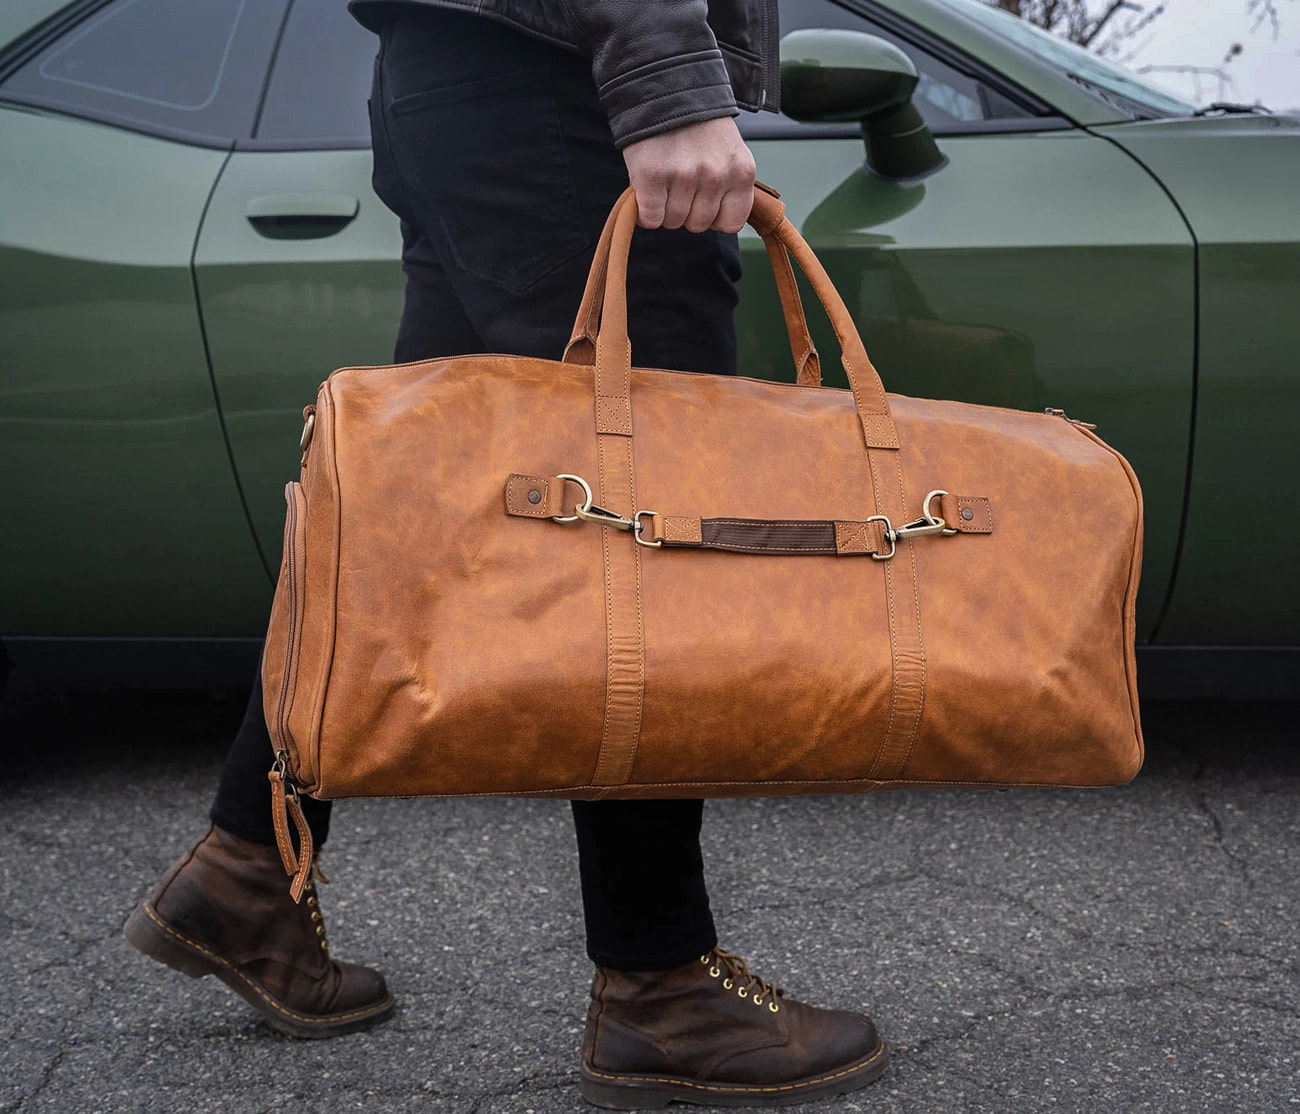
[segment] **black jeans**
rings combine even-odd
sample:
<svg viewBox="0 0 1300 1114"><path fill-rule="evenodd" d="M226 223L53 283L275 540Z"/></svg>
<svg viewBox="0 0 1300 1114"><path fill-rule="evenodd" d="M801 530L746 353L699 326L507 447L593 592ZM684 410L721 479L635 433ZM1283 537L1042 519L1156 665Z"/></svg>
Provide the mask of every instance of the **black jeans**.
<svg viewBox="0 0 1300 1114"><path fill-rule="evenodd" d="M382 33L371 104L375 192L401 219L406 296L394 359L400 362L468 353L495 352L559 359L567 341L601 227L627 180L585 59L472 15L400 5L393 8ZM699 847L702 800L573 802L589 955L598 965L629 970L667 969L690 961L716 944ZM733 374L736 361L734 317L740 268L737 238L720 234L638 230L633 243L628 282L630 337L637 366ZM271 754L258 685L229 759L212 810L213 821L245 838L273 843L267 771ZM318 841L328 832L329 804L304 800Z"/></svg>

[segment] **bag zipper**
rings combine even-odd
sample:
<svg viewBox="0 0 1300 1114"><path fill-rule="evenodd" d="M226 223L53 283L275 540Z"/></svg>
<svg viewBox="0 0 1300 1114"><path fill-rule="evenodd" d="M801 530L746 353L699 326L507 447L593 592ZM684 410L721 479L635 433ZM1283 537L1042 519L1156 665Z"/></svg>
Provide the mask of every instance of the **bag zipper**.
<svg viewBox="0 0 1300 1114"><path fill-rule="evenodd" d="M286 714L289 684L296 641L297 596L296 571L296 545L298 502L291 483L289 487L288 510L288 522L286 532L286 561L288 624L282 682L278 700L277 723L281 748L287 752L289 738Z"/></svg>
<svg viewBox="0 0 1300 1114"><path fill-rule="evenodd" d="M1097 424L1086 422L1070 418L1063 409L1047 407L1044 411L1045 415L1058 417L1080 428L1093 431L1097 430Z"/></svg>

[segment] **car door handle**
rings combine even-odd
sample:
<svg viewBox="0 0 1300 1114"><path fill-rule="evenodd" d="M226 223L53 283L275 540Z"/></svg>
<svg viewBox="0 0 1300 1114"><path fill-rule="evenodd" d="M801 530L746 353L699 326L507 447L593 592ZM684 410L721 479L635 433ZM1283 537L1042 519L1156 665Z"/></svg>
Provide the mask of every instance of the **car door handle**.
<svg viewBox="0 0 1300 1114"><path fill-rule="evenodd" d="M352 222L359 210L359 200L354 196L320 193L279 194L256 197L250 200L246 208L246 217L256 231L267 238L285 240L320 238L336 234Z"/></svg>

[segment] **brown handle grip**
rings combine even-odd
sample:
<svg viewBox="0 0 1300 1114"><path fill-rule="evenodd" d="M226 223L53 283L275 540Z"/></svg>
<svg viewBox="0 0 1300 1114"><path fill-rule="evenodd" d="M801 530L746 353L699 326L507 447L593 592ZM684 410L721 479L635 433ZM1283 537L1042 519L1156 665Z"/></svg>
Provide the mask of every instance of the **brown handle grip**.
<svg viewBox="0 0 1300 1114"><path fill-rule="evenodd" d="M821 386L819 357L810 335L788 253L770 229L761 232L775 276L779 297L782 305L798 384L808 386ZM621 199L612 209L600 236L573 329L563 357L564 362L591 365L595 362L595 345L605 290L609 249L617 216L620 210ZM760 182L756 189L768 191Z"/></svg>
<svg viewBox="0 0 1300 1114"><path fill-rule="evenodd" d="M586 293L571 343L576 350L588 337L586 330L599 296L603 294L595 341L597 432L630 436L632 432L630 400L631 351L627 336L626 280L628 255L637 217L635 194L629 187L616 204L599 242L588 279L589 306ZM898 449L897 436L884 387L867 354L848 310L815 254L786 218L783 205L774 195L757 188L748 222L767 242L778 244L781 257L788 253L807 277L827 313L841 347L841 356L869 448ZM787 326L793 338L801 325L806 333L801 304L796 317L788 300L785 304ZM770 249L780 287L783 269L777 262L778 251ZM791 274L789 285L795 305L800 305ZM584 362L577 350L571 362Z"/></svg>

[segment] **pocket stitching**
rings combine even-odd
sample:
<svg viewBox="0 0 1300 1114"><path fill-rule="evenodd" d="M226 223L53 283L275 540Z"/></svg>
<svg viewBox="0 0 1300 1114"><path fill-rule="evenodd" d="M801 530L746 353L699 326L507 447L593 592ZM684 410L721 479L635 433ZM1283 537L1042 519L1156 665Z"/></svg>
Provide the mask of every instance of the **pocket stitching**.
<svg viewBox="0 0 1300 1114"><path fill-rule="evenodd" d="M554 126L543 140L548 146L548 153L563 170L557 183L561 195L555 201L574 215L568 239L572 239L572 247L562 244L531 259L518 260L514 273L490 273L487 264L475 265L466 258L441 213L435 213L456 266L468 274L516 294L527 291L590 247L590 236L582 218L577 189L562 128L549 67L541 66L530 69L405 95L392 101L389 108L399 133L405 131L400 119L421 108L452 104L471 96L543 84L549 98L549 113ZM440 191L427 187L413 166L398 166L419 192L438 204ZM399 162L398 150L410 145L401 143L392 153L395 164ZM403 156L399 163L407 164Z"/></svg>

